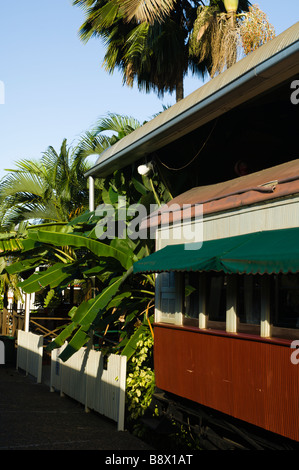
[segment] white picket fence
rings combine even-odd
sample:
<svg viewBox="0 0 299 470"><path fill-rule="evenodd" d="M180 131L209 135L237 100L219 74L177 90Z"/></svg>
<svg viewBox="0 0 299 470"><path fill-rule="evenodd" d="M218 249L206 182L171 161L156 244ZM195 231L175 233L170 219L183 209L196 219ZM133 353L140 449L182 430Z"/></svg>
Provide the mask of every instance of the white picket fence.
<svg viewBox="0 0 299 470"><path fill-rule="evenodd" d="M56 390L60 391L61 395L65 394L76 400L84 405L86 410L94 410L118 423L118 431L124 430L125 403L126 367L126 357L112 354L108 356L107 363L107 367L105 367L103 354L99 351L91 350L87 348L82 348L70 357L65 363L58 358L66 344L63 347L52 351L51 358L51 379L50 386L52 391Z"/></svg>
<svg viewBox="0 0 299 470"><path fill-rule="evenodd" d="M85 406L86 411L93 410L117 422L119 431L124 430L126 371L126 357L118 355L109 355L105 363L103 353L83 347L65 362L60 361L59 356L66 345L51 352L50 391L58 390L62 396L67 395ZM17 367L36 378L39 384L42 380L43 336L18 330L17 343Z"/></svg>
<svg viewBox="0 0 299 470"><path fill-rule="evenodd" d="M17 355L16 368L19 368L23 370L37 379L37 383L40 383L42 379L42 369L43 347L43 336L37 335L30 332L25 332L21 330L18 330L17 339Z"/></svg>

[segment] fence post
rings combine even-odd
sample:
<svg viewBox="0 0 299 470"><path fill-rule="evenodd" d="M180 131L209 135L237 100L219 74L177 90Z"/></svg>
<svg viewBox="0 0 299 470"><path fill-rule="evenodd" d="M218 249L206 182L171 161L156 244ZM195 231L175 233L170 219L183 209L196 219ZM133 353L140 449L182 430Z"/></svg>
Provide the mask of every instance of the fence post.
<svg viewBox="0 0 299 470"><path fill-rule="evenodd" d="M118 421L118 431L124 431L124 427L125 405L125 399L126 379L127 357L125 356L120 356L120 367L119 388L120 386L119 395L119 400Z"/></svg>

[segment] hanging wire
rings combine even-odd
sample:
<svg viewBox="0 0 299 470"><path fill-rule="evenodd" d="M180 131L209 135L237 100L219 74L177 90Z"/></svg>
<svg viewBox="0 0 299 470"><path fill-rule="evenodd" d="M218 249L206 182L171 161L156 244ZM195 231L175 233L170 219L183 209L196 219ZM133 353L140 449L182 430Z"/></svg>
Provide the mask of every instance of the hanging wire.
<svg viewBox="0 0 299 470"><path fill-rule="evenodd" d="M197 158L204 148L209 140L215 128L218 121L218 118L217 118L212 129L211 130L207 138L199 150L196 154L188 163L183 166L179 168L174 168L170 167L164 163L156 156L160 163L169 170L175 171L179 171L186 168L187 167Z"/></svg>

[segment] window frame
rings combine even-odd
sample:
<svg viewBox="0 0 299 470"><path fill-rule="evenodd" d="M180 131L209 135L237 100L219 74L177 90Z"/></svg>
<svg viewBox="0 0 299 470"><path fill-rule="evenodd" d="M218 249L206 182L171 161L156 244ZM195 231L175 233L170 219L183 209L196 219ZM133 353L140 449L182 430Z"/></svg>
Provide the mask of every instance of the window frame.
<svg viewBox="0 0 299 470"><path fill-rule="evenodd" d="M186 317L184 310L184 272L175 272L174 275L175 282L172 288L166 289L161 286L161 274L156 275L156 296L155 321L158 323L167 323L175 325L194 327L201 329L206 329L224 331L229 333L246 334L263 338L279 338L292 340L299 339L299 328L288 328L276 326L272 324L273 312L270 305L273 298L273 274L261 275L261 311L259 324L254 324L241 322L238 313L238 300L240 275L236 274L227 274L226 299L226 317L225 322L210 320L207 303L207 272L198 273L198 286L199 292L204 292L204 295L199 295L198 317ZM164 294L172 295L175 302L175 313L171 314L165 314L161 308L161 300ZM258 273L252 276L259 276Z"/></svg>
<svg viewBox="0 0 299 470"><path fill-rule="evenodd" d="M171 273L161 273L156 275L156 298L157 300L155 308L155 321L159 323L168 323L177 325L181 325L183 323L182 316L182 297L183 299L182 290L182 276L175 272L174 275L174 285L164 286L162 284L163 279L163 275L168 275ZM162 307L163 295L167 298L172 298L175 302L175 313L167 313L163 312Z"/></svg>

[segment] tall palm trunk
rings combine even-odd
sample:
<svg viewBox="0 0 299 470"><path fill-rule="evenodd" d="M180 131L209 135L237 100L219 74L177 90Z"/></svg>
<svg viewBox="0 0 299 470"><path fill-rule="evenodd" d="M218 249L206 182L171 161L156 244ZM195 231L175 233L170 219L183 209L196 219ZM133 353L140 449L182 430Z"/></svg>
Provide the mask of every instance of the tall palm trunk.
<svg viewBox="0 0 299 470"><path fill-rule="evenodd" d="M180 77L178 77L178 78L176 86L176 103L184 98L184 86L183 79L183 75L182 73Z"/></svg>

